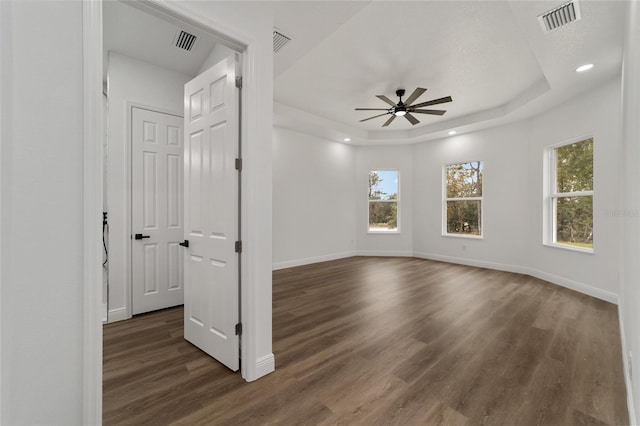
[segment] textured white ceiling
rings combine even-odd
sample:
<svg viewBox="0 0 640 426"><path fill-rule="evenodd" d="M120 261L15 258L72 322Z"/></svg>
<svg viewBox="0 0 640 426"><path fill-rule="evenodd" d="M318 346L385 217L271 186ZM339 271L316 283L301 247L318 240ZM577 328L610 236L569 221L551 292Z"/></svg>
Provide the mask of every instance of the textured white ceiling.
<svg viewBox="0 0 640 426"><path fill-rule="evenodd" d="M373 2L275 80L275 100L336 121L354 124L359 120L374 115L369 112L355 112L354 107L388 107L385 103L375 98L376 94L383 94L396 101L396 88L405 88L408 96L417 86L429 89L418 101L424 101L450 95L455 101L438 107L449 111L442 118L434 116L417 116L423 125L446 118L453 118L502 105L539 80L544 78L536 59L518 28L508 4L504 2ZM378 129L388 116L358 124L365 129ZM412 128L405 118L393 123L393 128Z"/></svg>
<svg viewBox="0 0 640 426"><path fill-rule="evenodd" d="M518 117L535 114L620 74L621 48L627 3L622 1L588 1L582 0L582 20L544 35L537 21L538 14L564 3L560 1L425 1L417 2L375 1L367 4L275 78L276 123L291 127L313 125L311 117L319 117L316 127L328 127L333 122L340 135L352 133L369 140L407 139L414 140L435 134L443 135L449 128L458 128L509 116ZM450 95L454 101L440 106L449 111L443 116L416 115L421 123L413 127L406 119L398 118L387 128L380 128L386 118L382 117L362 123L357 121L375 114L353 111L357 107L387 107L374 95L383 94L396 101L395 88L405 88L408 94L417 86L429 89L419 100L423 101ZM583 75L575 74L575 67L586 62L596 63L594 70Z"/></svg>
<svg viewBox="0 0 640 426"><path fill-rule="evenodd" d="M193 27L186 25L180 25L159 18L120 1L108 0L103 2L103 41L105 53L111 50L165 68L193 76L197 75L200 68L211 52L216 42L212 37ZM188 52L174 46L174 38L180 29L199 36L193 49Z"/></svg>
<svg viewBox="0 0 640 426"><path fill-rule="evenodd" d="M274 19L274 26L292 39L286 46L279 51L274 59L274 76L278 76L287 69L300 58L316 47L322 40L335 31L354 15L368 5L370 1L275 1L269 2L272 8Z"/></svg>
<svg viewBox="0 0 640 426"><path fill-rule="evenodd" d="M402 140L412 142L444 136L449 129L468 131L536 114L620 75L623 37L628 2L611 0L581 0L582 20L547 34L542 33L537 20L539 14L565 2L557 0L461 1L288 1L226 2L238 12L258 9L274 16L274 25L293 40L274 56L274 96L275 124L339 140L348 136L355 143L379 143ZM197 30L163 20L118 1L104 1L104 42L106 48L190 75L196 75L217 40ZM412 127L406 119L398 118L387 128L381 128L384 117L361 123L357 121L375 114L353 111L357 107L387 107L374 95L383 94L394 100L396 88L405 88L408 95L417 86L428 88L418 102L450 95L454 101L437 107L448 111L444 116L416 115L421 124ZM201 37L194 52L186 53L172 46L173 38L180 27ZM587 62L595 63L595 68L588 73L576 74L575 67Z"/></svg>

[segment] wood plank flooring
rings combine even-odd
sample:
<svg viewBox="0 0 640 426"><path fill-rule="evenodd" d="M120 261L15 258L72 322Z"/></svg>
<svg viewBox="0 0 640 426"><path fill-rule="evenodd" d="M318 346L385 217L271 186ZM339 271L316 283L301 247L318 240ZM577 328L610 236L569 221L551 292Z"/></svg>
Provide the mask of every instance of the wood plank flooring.
<svg viewBox="0 0 640 426"><path fill-rule="evenodd" d="M182 339L182 308L160 311L104 327L104 424L254 425L269 424L296 425L486 425L625 425L628 421L617 312L614 305L527 276L420 259L356 257L273 272L273 349L276 356L276 372L249 384Z"/></svg>

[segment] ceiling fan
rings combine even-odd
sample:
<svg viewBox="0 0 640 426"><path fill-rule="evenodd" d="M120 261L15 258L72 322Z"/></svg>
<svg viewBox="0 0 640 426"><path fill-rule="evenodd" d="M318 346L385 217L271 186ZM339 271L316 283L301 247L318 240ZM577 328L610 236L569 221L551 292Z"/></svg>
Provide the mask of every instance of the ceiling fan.
<svg viewBox="0 0 640 426"><path fill-rule="evenodd" d="M386 127L394 120L396 116L404 116L413 126L421 122L413 116L414 113L436 115L443 115L447 110L420 109L424 107L450 102L452 102L452 98L449 96L412 105L410 105L428 89L417 87L404 103L402 99L405 93L405 89L400 89L396 90L396 94L399 98L399 102L395 103L384 95L377 95L377 97L391 106L391 108L355 108L356 111L385 111L384 113L360 120L362 122L390 114L391 116L381 127Z"/></svg>

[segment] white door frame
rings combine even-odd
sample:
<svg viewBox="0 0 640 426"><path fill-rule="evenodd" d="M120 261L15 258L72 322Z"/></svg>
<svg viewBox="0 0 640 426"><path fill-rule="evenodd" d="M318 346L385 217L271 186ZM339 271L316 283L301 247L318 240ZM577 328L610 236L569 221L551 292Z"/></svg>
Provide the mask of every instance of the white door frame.
<svg viewBox="0 0 640 426"><path fill-rule="evenodd" d="M83 168L83 281L84 289L83 348L83 424L102 424L102 271L101 260L102 256L100 219L102 212L103 171L102 150L103 129L102 72L102 2L83 1Z"/></svg>
<svg viewBox="0 0 640 426"><path fill-rule="evenodd" d="M83 99L83 142L84 157L83 180L84 272L84 317L83 410L83 424L101 424L102 410L102 257L101 223L102 205L102 145L98 143L103 138L102 117L103 106L102 101L102 0L84 0L83 5ZM175 3L170 3L160 0L136 2L137 7L143 7L151 13L177 18L225 40L242 52L242 73L245 88L242 92L242 152L247 153L249 146L257 146L257 133L254 128L257 114L256 75L254 67L256 60L257 41L245 34L229 29L225 23L214 18L204 19L184 9ZM241 337L243 360L241 368L242 377L251 382L274 369L273 353L258 359L257 341L260 337L254 327L247 327ZM253 294L259 278L248 272L251 266L247 254L242 252L241 291L244 296L241 301L242 311L241 321L245 324L253 324L259 305ZM254 227L247 227L246 207L242 207L244 238L251 241ZM243 179L241 193L250 194L248 179Z"/></svg>
<svg viewBox="0 0 640 426"><path fill-rule="evenodd" d="M8 98L7 90L3 93L4 84L3 81L7 78L5 68L8 68L8 64L2 62L5 54L4 50L7 49L6 44L9 44L6 37L3 36L4 40L0 44L0 117L6 117L5 120L0 120L0 147L5 139L5 134L8 134L9 127L7 123L12 121L9 116L10 106L6 111L2 111L2 106ZM2 408L2 366L2 333L0 328L0 423L2 423L7 410ZM10 9L11 5L4 1L4 4L0 4L0 23L4 23L8 21L11 10ZM1 219L2 213L2 198L0 195L0 223L2 223ZM0 294L2 294L2 281L1 266L0 267ZM0 247L0 265L3 264L3 255ZM0 148L0 164L2 164L2 149ZM1 230L0 232L0 241L2 241ZM0 187L2 187L2 183L0 178ZM0 308L0 319L1 317L1 306ZM6 105L11 105L8 101Z"/></svg>

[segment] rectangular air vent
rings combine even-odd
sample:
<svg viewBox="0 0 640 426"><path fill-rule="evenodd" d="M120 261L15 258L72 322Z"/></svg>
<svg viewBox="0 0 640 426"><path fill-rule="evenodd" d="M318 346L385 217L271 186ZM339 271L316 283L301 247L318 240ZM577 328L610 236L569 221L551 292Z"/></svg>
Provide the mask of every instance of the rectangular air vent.
<svg viewBox="0 0 640 426"><path fill-rule="evenodd" d="M538 20L542 28L544 33L547 33L570 23L581 19L581 14L578 0L573 0L538 16Z"/></svg>
<svg viewBox="0 0 640 426"><path fill-rule="evenodd" d="M193 48L197 39L197 36L181 30L177 34L174 40L174 45L179 48L190 52Z"/></svg>
<svg viewBox="0 0 640 426"><path fill-rule="evenodd" d="M274 53L278 52L281 48L285 46L290 40L291 42L291 38L287 36L276 30L274 30L273 33L273 49Z"/></svg>

